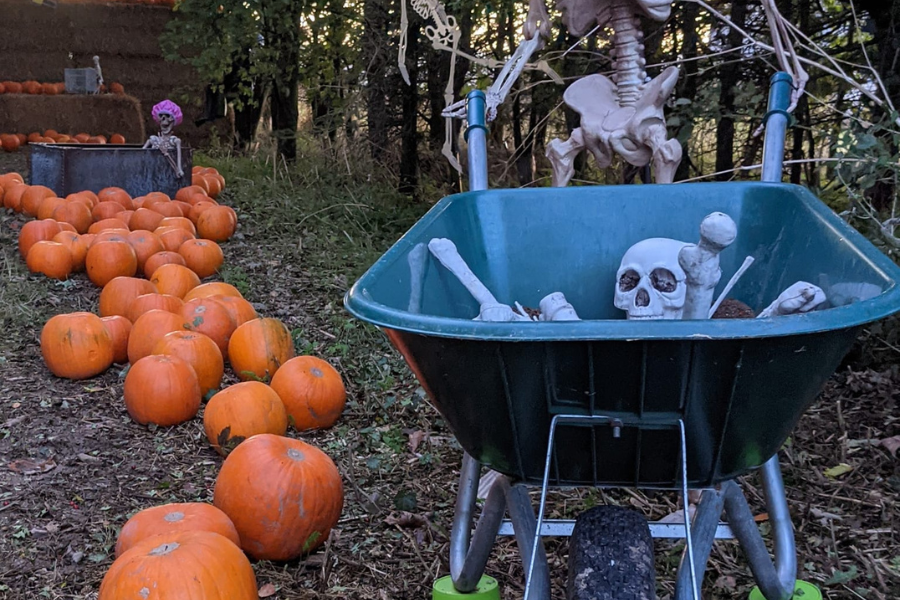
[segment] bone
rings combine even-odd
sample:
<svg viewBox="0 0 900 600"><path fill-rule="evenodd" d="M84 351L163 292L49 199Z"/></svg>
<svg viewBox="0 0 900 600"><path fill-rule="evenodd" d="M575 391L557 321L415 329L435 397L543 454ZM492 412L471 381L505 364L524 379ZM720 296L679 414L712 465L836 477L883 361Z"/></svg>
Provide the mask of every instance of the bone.
<svg viewBox="0 0 900 600"><path fill-rule="evenodd" d="M427 258L428 252L426 244L420 243L415 246L408 254L408 262L410 269L410 295L408 311L417 314L421 312L421 308L423 288L424 273L427 266Z"/></svg>
<svg viewBox="0 0 900 600"><path fill-rule="evenodd" d="M755 259L748 255L745 259L742 265L729 281L718 298L709 311L709 318L712 318L719 307L739 280L753 263Z"/></svg>
<svg viewBox="0 0 900 600"><path fill-rule="evenodd" d="M485 303L480 306L480 313L474 320L490 322L533 321L530 317L524 314L520 314L514 310L510 306L499 303Z"/></svg>
<svg viewBox="0 0 900 600"><path fill-rule="evenodd" d="M540 321L577 321L581 320L572 306L566 299L563 293L559 292L555 292L548 295L542 299L539 306L541 311Z"/></svg>
<svg viewBox="0 0 900 600"><path fill-rule="evenodd" d="M707 319L713 302L714 291L721 277L721 270L719 264L719 253L735 241L736 235L736 224L727 214L716 212L705 217L700 226L700 241L696 244L689 244L680 250L678 257L679 264L685 272L687 289L683 315L682 319Z"/></svg>
<svg viewBox="0 0 900 600"><path fill-rule="evenodd" d="M823 290L817 286L807 282L799 281L792 285L780 294L777 299L759 314L756 318L763 318L789 315L809 312L826 301L826 296Z"/></svg>
<svg viewBox="0 0 900 600"><path fill-rule="evenodd" d="M451 240L444 238L434 238L428 244L428 248L432 255L458 279L480 305L488 305L499 304L493 295L475 275L459 254L456 246Z"/></svg>

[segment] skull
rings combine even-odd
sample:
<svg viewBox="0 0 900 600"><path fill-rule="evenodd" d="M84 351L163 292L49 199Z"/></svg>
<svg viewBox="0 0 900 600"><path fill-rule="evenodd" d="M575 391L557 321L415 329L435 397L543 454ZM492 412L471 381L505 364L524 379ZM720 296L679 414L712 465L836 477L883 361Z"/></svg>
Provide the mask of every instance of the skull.
<svg viewBox="0 0 900 600"><path fill-rule="evenodd" d="M679 264L678 255L685 242L666 238L650 238L633 245L624 255L617 273L617 279L614 303L616 307L625 311L628 319L681 319L686 297L685 273Z"/></svg>
<svg viewBox="0 0 900 600"><path fill-rule="evenodd" d="M167 112L159 112L159 124L162 135L170 135L173 130L175 122L174 116Z"/></svg>

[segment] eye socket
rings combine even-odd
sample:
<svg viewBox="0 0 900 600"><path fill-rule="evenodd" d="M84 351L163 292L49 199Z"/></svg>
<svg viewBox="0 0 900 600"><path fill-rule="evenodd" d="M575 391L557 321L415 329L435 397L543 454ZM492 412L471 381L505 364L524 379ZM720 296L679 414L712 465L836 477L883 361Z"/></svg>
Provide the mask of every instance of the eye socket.
<svg viewBox="0 0 900 600"><path fill-rule="evenodd" d="M650 281L653 288L664 293L670 293L675 291L677 287L677 280L674 274L666 268L657 268L650 273Z"/></svg>
<svg viewBox="0 0 900 600"><path fill-rule="evenodd" d="M620 292L627 292L633 290L640 283L640 276L635 270L629 270L621 275L618 283Z"/></svg>

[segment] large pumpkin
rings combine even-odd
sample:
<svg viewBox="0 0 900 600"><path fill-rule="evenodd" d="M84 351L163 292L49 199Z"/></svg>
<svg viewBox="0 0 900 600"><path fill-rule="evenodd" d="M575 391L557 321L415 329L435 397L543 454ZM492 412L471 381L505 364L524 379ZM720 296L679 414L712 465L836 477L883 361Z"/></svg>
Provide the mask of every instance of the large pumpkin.
<svg viewBox="0 0 900 600"><path fill-rule="evenodd" d="M150 276L150 280L157 288L162 293L168 294L182 298L192 289L200 285L200 280L197 274L191 269L186 266L178 264L164 264L156 269Z"/></svg>
<svg viewBox="0 0 900 600"><path fill-rule="evenodd" d="M343 489L340 475L335 464L324 452L302 441L272 434L258 434L238 445L223 462L214 489L214 503L231 518L240 536L242 548L254 558L287 561L313 550L324 542L340 517L343 504Z"/></svg>
<svg viewBox="0 0 900 600"><path fill-rule="evenodd" d="M158 292L155 286L147 280L134 277L116 277L107 284L100 293L99 302L99 314L104 317L115 315L126 316L133 301L139 296Z"/></svg>
<svg viewBox="0 0 900 600"><path fill-rule="evenodd" d="M241 380L270 380L281 366L294 356L295 352L290 332L282 322L273 318L257 318L243 324L234 331L228 345L228 359L235 373Z"/></svg>
<svg viewBox="0 0 900 600"><path fill-rule="evenodd" d="M52 218L58 221L71 224L79 234L86 233L92 223L92 219L90 210L84 202L76 200L77 201L68 201L57 207L53 213Z"/></svg>
<svg viewBox="0 0 900 600"><path fill-rule="evenodd" d="M196 373L201 390L201 396L205 398L210 391L218 389L224 374L224 362L220 349L212 339L200 333L189 331L174 331L167 334L160 339L153 348L152 353L179 357L189 363Z"/></svg>
<svg viewBox="0 0 900 600"><path fill-rule="evenodd" d="M264 383L253 381L247 381L230 386L215 394L209 401L204 410L204 428L208 439L217 452L224 456L233 450L237 445L254 435L265 433L284 435L287 429L288 421L287 414L283 403L276 392Z"/></svg>
<svg viewBox="0 0 900 600"><path fill-rule="evenodd" d="M227 241L234 233L237 225L236 218L233 210L225 206L219 205L207 209L198 217L197 224L197 229L199 237L219 242Z"/></svg>
<svg viewBox="0 0 900 600"><path fill-rule="evenodd" d="M198 298L184 303L180 313L189 329L204 334L213 340L219 348L223 357L227 357L230 339L236 328L236 324L228 309L220 302L212 298Z"/></svg>
<svg viewBox="0 0 900 600"><path fill-rule="evenodd" d="M115 560L105 575L100 586L98 600L146 599L151 600L177 600L191 598L206 600L258 600L257 584L253 569L248 559L234 543L224 536L208 531L183 531L175 533L155 535L139 542Z"/></svg>
<svg viewBox="0 0 900 600"><path fill-rule="evenodd" d="M169 535L185 531L206 531L222 535L239 547L240 539L234 525L224 512L210 504L198 502L172 503L144 509L131 517L122 528L117 539L115 550L116 558L140 542L155 535L165 534Z"/></svg>
<svg viewBox="0 0 900 600"><path fill-rule="evenodd" d="M137 270L137 257L134 250L127 242L117 241L95 241L88 250L85 263L86 271L90 280L96 285L102 287L115 278L121 276L130 277L135 275Z"/></svg>
<svg viewBox="0 0 900 600"><path fill-rule="evenodd" d="M331 427L342 414L346 401L346 391L340 375L330 364L319 358L311 356L301 356L290 359L279 368L271 380L271 387L282 399L293 426L298 430L319 429Z"/></svg>
<svg viewBox="0 0 900 600"><path fill-rule="evenodd" d="M155 309L143 314L134 322L128 345L128 360L133 364L145 356L151 355L154 347L165 335L171 332L185 330L184 320L179 315L161 310Z"/></svg>
<svg viewBox="0 0 900 600"><path fill-rule="evenodd" d="M31 217L35 217L39 208L41 202L46 198L56 196L55 192L48 187L40 185L32 185L26 189L21 198L21 209L24 214Z"/></svg>
<svg viewBox="0 0 900 600"><path fill-rule="evenodd" d="M178 252L184 257L186 266L196 273L198 277L203 278L208 277L216 273L223 263L224 259L223 253L219 245L210 240L200 239L186 240L179 248Z"/></svg>
<svg viewBox="0 0 900 600"><path fill-rule="evenodd" d="M143 208L138 208L132 216L129 224L132 229L139 230L145 230L152 231L156 229L163 216L157 212L141 207Z"/></svg>
<svg viewBox="0 0 900 600"><path fill-rule="evenodd" d="M114 351L112 340L101 319L92 313L78 312L56 315L47 321L42 330L41 337L41 351L45 362L52 373L59 377L74 379L83 379L95 376L110 367L113 361Z"/></svg>
<svg viewBox="0 0 900 600"><path fill-rule="evenodd" d="M34 273L40 273L50 278L61 280L66 280L73 270L73 261L71 252L66 245L55 241L43 240L36 243L29 249L26 259L26 264L29 270Z"/></svg>
<svg viewBox="0 0 900 600"><path fill-rule="evenodd" d="M188 362L175 356L161 355L150 355L142 358L131 365L125 378L123 394L126 408L131 417L140 424L152 423L161 426L169 426L179 424L196 416L201 403L200 387L197 376Z"/></svg>

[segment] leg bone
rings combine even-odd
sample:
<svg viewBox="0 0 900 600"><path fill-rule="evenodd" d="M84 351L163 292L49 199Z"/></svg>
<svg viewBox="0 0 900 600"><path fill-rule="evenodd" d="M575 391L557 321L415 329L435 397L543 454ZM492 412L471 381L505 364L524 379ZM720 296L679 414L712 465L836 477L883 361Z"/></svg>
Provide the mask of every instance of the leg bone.
<svg viewBox="0 0 900 600"><path fill-rule="evenodd" d="M557 138L550 141L547 147L546 156L551 162L553 170L552 183L553 187L565 187L574 175L574 159L585 147L581 128L576 128L569 139L564 142Z"/></svg>

